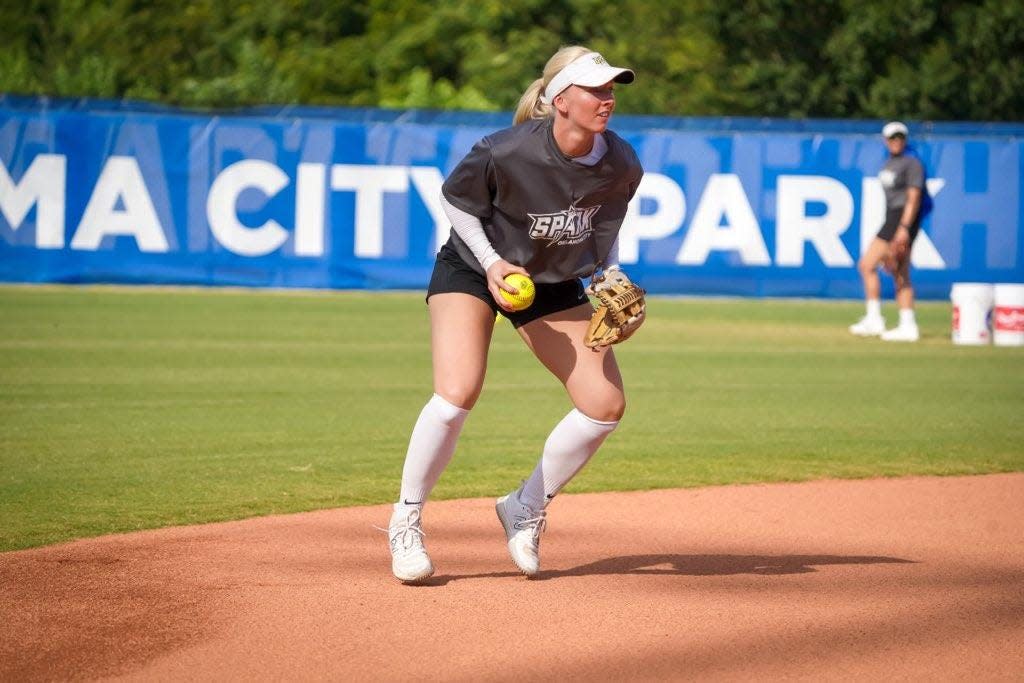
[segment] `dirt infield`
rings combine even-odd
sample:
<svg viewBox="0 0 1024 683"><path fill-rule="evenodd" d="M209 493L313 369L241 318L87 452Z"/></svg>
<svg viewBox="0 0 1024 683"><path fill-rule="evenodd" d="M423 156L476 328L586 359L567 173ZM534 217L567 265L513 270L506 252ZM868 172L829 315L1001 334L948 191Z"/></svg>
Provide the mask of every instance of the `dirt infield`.
<svg viewBox="0 0 1024 683"><path fill-rule="evenodd" d="M427 543L439 572L426 587L404 587L391 578L384 534L372 528L388 520L385 506L343 509L107 537L0 555L0 680L106 679L143 680L435 680L924 679L1021 680L1024 658L1024 473L973 477L823 482L630 493L563 495L553 504L542 546L543 572L531 581L513 571L490 498L431 503L426 512Z"/></svg>

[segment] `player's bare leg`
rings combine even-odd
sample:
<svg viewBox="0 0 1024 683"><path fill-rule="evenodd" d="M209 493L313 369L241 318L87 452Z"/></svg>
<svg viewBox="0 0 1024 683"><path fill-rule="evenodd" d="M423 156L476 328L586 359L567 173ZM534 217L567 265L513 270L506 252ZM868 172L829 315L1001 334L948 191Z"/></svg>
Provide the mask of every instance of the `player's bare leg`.
<svg viewBox="0 0 1024 683"><path fill-rule="evenodd" d="M877 237L872 240L865 252L858 261L858 271L861 277L864 290L866 306L866 315L856 323L850 326L850 332L859 336L876 336L885 331L885 324L881 314L881 306L880 302L881 286L878 268L889 255L889 243Z"/></svg>
<svg viewBox="0 0 1024 683"><path fill-rule="evenodd" d="M885 341L915 342L919 339L920 335L914 310L914 291L910 277L910 255L908 251L896 264L893 274L896 288L896 298L899 310L899 320L896 327L883 333L881 338Z"/></svg>
<svg viewBox="0 0 1024 683"><path fill-rule="evenodd" d="M858 261L858 271L862 280L866 299L879 299L881 291L880 278L878 274L878 268L889 253L890 246L888 242L876 236L869 244L868 248Z"/></svg>
<svg viewBox="0 0 1024 683"><path fill-rule="evenodd" d="M495 322L495 315L491 307L475 296L459 293L444 293L431 296L428 302L431 322L431 335L434 391L451 403L467 410L472 409L480 394L485 377L488 353Z"/></svg>
<svg viewBox="0 0 1024 683"><path fill-rule="evenodd" d="M546 524L546 505L589 460L606 438L615 428L624 411L625 402L621 375L610 347L593 351L584 345L584 337L593 310L588 303L568 310L546 316L518 328L520 335L538 358L565 386L575 407L555 427L546 441L542 455L532 474L522 487L498 500L496 510L505 530L510 554L516 565L528 576L539 571L539 541Z"/></svg>
<svg viewBox="0 0 1024 683"><path fill-rule="evenodd" d="M592 350L585 346L584 339L593 309L588 303L531 322L519 328L520 335L545 367L563 383L575 407L590 419L607 422L620 420L626 408L622 377L611 347Z"/></svg>
<svg viewBox="0 0 1024 683"><path fill-rule="evenodd" d="M431 296L428 305L430 315L434 382L434 395L423 409L412 434L403 471L401 501L419 505L425 501L451 458L464 421L477 400L483 385L487 361L488 349L494 326L494 314L488 305L474 296L460 293L444 293Z"/></svg>
<svg viewBox="0 0 1024 683"><path fill-rule="evenodd" d="M914 291L910 276L910 269L909 258L904 258L900 263L894 275L896 286L896 299L900 310L914 308L915 298Z"/></svg>
<svg viewBox="0 0 1024 683"><path fill-rule="evenodd" d="M452 457L464 421L480 394L486 369L487 351L493 330L494 316L490 307L476 297L458 293L434 294L429 300L434 378L434 394L421 411L411 436L403 470L400 499L395 505L388 531L392 555L392 569L396 577L407 583L422 581L433 574L433 567L423 542L422 515L424 503Z"/></svg>

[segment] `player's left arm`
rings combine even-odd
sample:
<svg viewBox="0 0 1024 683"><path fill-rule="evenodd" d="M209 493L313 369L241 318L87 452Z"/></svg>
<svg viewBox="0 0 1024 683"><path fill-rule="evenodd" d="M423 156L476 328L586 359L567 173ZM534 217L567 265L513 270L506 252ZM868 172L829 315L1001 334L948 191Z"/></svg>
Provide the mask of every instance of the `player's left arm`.
<svg viewBox="0 0 1024 683"><path fill-rule="evenodd" d="M900 221L891 243L892 257L898 261L905 259L908 255L910 244L910 229L918 215L922 199L922 192L920 188L911 186L907 188L907 200L904 206Z"/></svg>
<svg viewBox="0 0 1024 683"><path fill-rule="evenodd" d="M918 187L907 187L907 201L904 207L899 226L909 228L914 222L917 217L921 205L922 197L922 190Z"/></svg>
<svg viewBox="0 0 1024 683"><path fill-rule="evenodd" d="M923 166L917 158L912 156L906 172L907 198L897 229L891 244L892 257L897 261L902 261L909 257L910 241L910 230L918 218L923 199L925 176Z"/></svg>

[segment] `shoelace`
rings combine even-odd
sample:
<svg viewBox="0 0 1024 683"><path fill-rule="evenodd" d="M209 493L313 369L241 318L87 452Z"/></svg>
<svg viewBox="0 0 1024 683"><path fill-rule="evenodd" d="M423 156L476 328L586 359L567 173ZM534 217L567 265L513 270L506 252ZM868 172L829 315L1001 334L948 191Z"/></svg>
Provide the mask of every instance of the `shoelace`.
<svg viewBox="0 0 1024 683"><path fill-rule="evenodd" d="M427 534L418 526L406 523L392 538L392 544L396 540L400 542L402 550L408 551L416 547L422 546L422 539Z"/></svg>
<svg viewBox="0 0 1024 683"><path fill-rule="evenodd" d="M521 529L532 529L532 537L535 543L540 541L540 535L546 528L546 511L542 510L534 517L523 520L517 524Z"/></svg>
<svg viewBox="0 0 1024 683"><path fill-rule="evenodd" d="M421 514L419 510L412 510L406 518L397 525L387 529L375 526L375 529L389 534L389 540L392 546L407 551L423 544L422 540L426 535L420 525ZM395 541L399 541L399 546L395 545Z"/></svg>

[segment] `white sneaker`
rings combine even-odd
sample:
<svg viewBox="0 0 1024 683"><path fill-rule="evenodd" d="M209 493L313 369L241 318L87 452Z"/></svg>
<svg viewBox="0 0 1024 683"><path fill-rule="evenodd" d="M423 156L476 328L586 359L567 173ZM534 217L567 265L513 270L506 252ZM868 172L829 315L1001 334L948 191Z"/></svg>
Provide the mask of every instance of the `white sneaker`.
<svg viewBox="0 0 1024 683"><path fill-rule="evenodd" d="M883 318L879 316L865 316L854 324L849 327L849 331L853 334L859 336L877 336L882 335L885 331L885 323Z"/></svg>
<svg viewBox="0 0 1024 683"><path fill-rule="evenodd" d="M896 327L881 334L881 339L885 341L906 342L915 342L919 340L919 327L915 324L901 324Z"/></svg>
<svg viewBox="0 0 1024 683"><path fill-rule="evenodd" d="M506 533L508 550L514 562L521 571L528 576L535 575L539 570L539 547L540 535L546 527L546 510L536 511L521 503L518 498L518 490L498 499L496 503L496 511Z"/></svg>
<svg viewBox="0 0 1024 683"><path fill-rule="evenodd" d="M422 505L406 505L396 502L388 530L390 548L392 555L392 571L396 578L405 583L413 583L424 580L432 576L434 569L423 542L424 533L421 527Z"/></svg>

